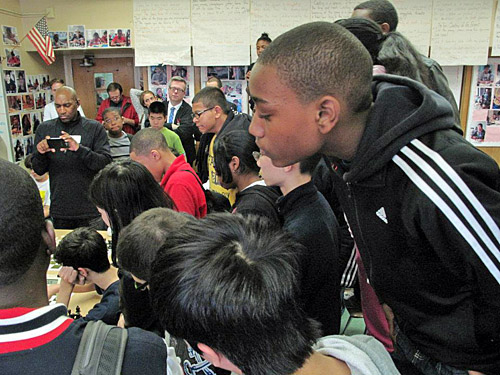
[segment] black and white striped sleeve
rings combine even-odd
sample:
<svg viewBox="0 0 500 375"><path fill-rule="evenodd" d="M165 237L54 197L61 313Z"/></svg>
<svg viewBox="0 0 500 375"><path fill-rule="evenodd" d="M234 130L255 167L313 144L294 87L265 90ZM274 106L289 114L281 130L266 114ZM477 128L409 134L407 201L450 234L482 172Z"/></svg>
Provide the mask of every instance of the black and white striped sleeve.
<svg viewBox="0 0 500 375"><path fill-rule="evenodd" d="M459 146L455 151L452 146L444 156L429 147L421 141L417 139L401 149L393 158L394 163L404 172L418 193L419 202L415 202L423 212L420 221L429 220L426 224L426 230L435 232L427 235L436 246L435 252L444 260L448 257L451 263L457 261L451 257L459 257L471 265L481 287L492 287L491 293L500 295L500 232L499 228L500 218L500 194L498 190L498 167L494 161L474 148Z"/></svg>

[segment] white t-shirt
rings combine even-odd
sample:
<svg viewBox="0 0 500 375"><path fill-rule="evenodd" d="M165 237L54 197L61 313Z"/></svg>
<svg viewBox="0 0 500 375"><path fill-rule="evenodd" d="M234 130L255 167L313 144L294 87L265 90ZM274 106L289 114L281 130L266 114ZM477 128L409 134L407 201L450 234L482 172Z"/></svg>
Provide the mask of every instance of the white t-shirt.
<svg viewBox="0 0 500 375"><path fill-rule="evenodd" d="M41 182L40 182L36 180L35 181L39 190L43 205L44 206L50 206L51 202L50 189L50 179L45 180L47 181Z"/></svg>
<svg viewBox="0 0 500 375"><path fill-rule="evenodd" d="M53 119L58 118L58 115L55 107L55 103L53 102L49 102L44 108L44 110L43 121L47 121ZM81 106L79 106L78 110L83 118L85 115Z"/></svg>

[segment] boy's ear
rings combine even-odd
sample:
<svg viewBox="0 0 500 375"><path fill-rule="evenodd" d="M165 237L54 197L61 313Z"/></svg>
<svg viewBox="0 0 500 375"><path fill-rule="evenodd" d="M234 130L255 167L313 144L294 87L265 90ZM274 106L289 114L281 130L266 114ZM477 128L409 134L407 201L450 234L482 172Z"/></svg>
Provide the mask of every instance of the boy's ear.
<svg viewBox="0 0 500 375"><path fill-rule="evenodd" d="M161 154L158 150L154 149L150 151L150 156L153 160L157 161L161 159Z"/></svg>
<svg viewBox="0 0 500 375"><path fill-rule="evenodd" d="M285 167L283 167L283 171L286 173L289 173L294 169L295 165L296 164L293 164Z"/></svg>
<svg viewBox="0 0 500 375"><path fill-rule="evenodd" d="M237 374L242 374L241 370L227 358L227 357L208 346L202 343L197 344L199 350L203 353L203 358L207 360L217 367L231 371Z"/></svg>
<svg viewBox="0 0 500 375"><path fill-rule="evenodd" d="M207 345L206 345L202 343L198 343L197 345L199 350L202 352L204 358L213 364L214 366L219 367L221 366L222 360L224 356L217 352Z"/></svg>
<svg viewBox="0 0 500 375"><path fill-rule="evenodd" d="M85 285L85 281L92 282L94 281L89 278L90 269L81 267L79 268L78 269L77 284L81 285Z"/></svg>
<svg viewBox="0 0 500 375"><path fill-rule="evenodd" d="M390 32L390 25L387 23L383 23L379 25L382 30L383 34L386 34Z"/></svg>
<svg viewBox="0 0 500 375"><path fill-rule="evenodd" d="M81 276L85 278L87 278L89 274L90 269L81 267L77 269L79 274L79 276Z"/></svg>
<svg viewBox="0 0 500 375"><path fill-rule="evenodd" d="M236 173L239 168L240 162L239 158L237 156L233 156L229 164L229 165L231 172Z"/></svg>

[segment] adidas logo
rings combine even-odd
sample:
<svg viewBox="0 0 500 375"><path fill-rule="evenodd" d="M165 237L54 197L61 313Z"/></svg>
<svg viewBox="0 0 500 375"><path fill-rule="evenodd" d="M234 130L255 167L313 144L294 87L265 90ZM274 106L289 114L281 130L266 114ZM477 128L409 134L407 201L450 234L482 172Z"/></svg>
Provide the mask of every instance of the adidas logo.
<svg viewBox="0 0 500 375"><path fill-rule="evenodd" d="M386 214L384 207L381 207L380 209L376 211L376 215L385 223L388 224L388 222Z"/></svg>

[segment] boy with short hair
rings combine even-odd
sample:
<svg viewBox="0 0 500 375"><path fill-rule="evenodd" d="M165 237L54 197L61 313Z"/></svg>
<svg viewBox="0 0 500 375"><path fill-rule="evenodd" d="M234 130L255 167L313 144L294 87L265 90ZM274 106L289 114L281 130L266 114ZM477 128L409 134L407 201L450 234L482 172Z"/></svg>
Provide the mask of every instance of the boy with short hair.
<svg viewBox="0 0 500 375"><path fill-rule="evenodd" d="M167 112L164 104L160 102L155 102L150 105L149 110L149 120L152 128L160 131L164 136L170 149L176 153L176 156L185 155L185 151L180 138L174 131L170 130L164 126L167 120Z"/></svg>
<svg viewBox="0 0 500 375"><path fill-rule="evenodd" d="M117 107L109 107L103 111L103 125L106 130L110 146L111 155L114 161L125 160L129 158L130 151L129 150L132 136L124 132L123 129L124 122L121 114L121 110Z"/></svg>
<svg viewBox="0 0 500 375"><path fill-rule="evenodd" d="M120 314L119 303L119 279L117 273L117 269L111 266L108 258L107 247L103 237L95 230L85 227L81 227L66 235L59 243L54 254L55 260L64 266L59 273L61 279L60 290L56 301L68 305L74 286L89 283L94 283L98 293L102 295L101 301L92 308L84 318L86 320L101 320L107 324L116 325Z"/></svg>
<svg viewBox="0 0 500 375"><path fill-rule="evenodd" d="M162 324L171 334L184 339L192 348L216 366L232 371L237 374L268 375L330 374L345 375L394 375L399 374L385 348L374 338L362 335L348 337L336 335L321 338L317 323L308 318L300 306L298 294L300 283L297 277L298 264L296 255L304 248L290 236L276 228L265 218L251 215L244 217L239 214L211 214L201 221L194 230L183 230L186 241L172 247L159 249L151 271L151 291L153 307Z"/></svg>
<svg viewBox="0 0 500 375"><path fill-rule="evenodd" d="M143 129L134 136L130 146L130 158L144 165L151 173L155 179L172 199L174 201L177 211L189 213L197 218L204 217L207 213L207 204L205 194L202 188L201 182L193 169L187 162L184 156L176 156L171 152L165 139L159 132L153 129Z"/></svg>

